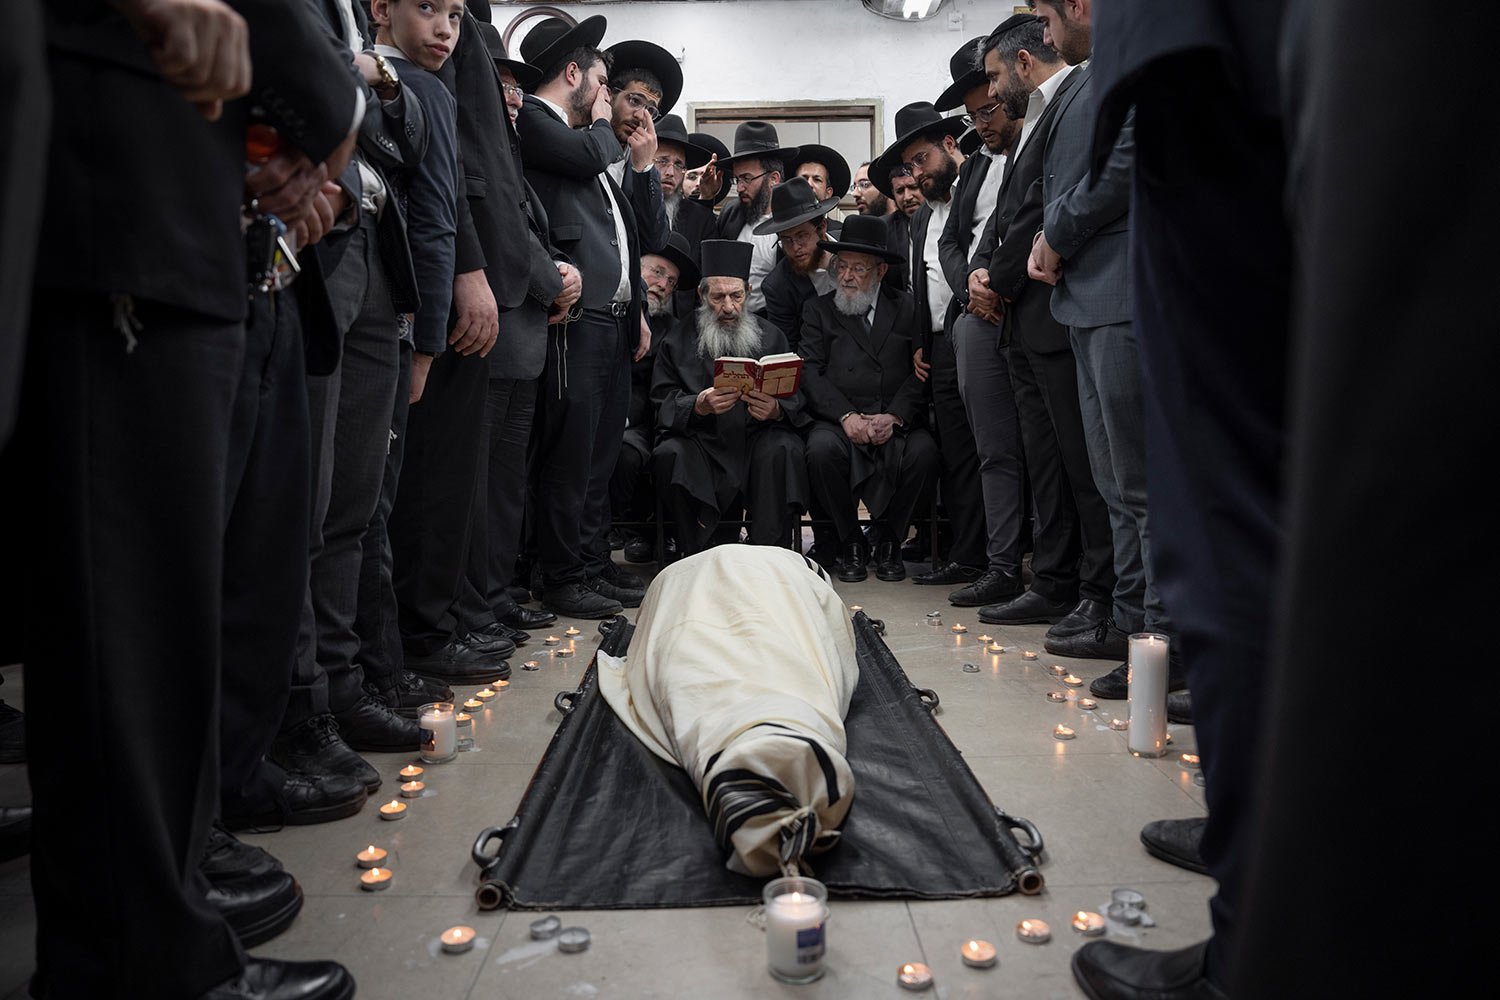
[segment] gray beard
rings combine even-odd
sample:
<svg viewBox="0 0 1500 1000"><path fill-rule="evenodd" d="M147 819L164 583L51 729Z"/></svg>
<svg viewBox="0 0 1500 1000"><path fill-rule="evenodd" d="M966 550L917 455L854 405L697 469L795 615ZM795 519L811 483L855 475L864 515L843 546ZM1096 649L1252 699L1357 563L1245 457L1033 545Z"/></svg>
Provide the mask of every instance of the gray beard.
<svg viewBox="0 0 1500 1000"><path fill-rule="evenodd" d="M758 358L762 347L762 334L754 315L747 311L743 312L735 323L727 328L721 324L710 306L705 303L698 306L696 316L698 335L698 354L709 362L719 357L732 356Z"/></svg>
<svg viewBox="0 0 1500 1000"><path fill-rule="evenodd" d="M866 291L851 293L847 293L841 288L835 288L833 301L835 309L841 314L856 317L865 317L875 302L880 289L877 283Z"/></svg>
<svg viewBox="0 0 1500 1000"><path fill-rule="evenodd" d="M647 307L648 315L652 317L657 317L670 314L672 310L672 297L669 296L659 302L647 296Z"/></svg>
<svg viewBox="0 0 1500 1000"><path fill-rule="evenodd" d="M668 218L670 227L675 228L678 214L683 198L680 187L664 197L664 208Z"/></svg>

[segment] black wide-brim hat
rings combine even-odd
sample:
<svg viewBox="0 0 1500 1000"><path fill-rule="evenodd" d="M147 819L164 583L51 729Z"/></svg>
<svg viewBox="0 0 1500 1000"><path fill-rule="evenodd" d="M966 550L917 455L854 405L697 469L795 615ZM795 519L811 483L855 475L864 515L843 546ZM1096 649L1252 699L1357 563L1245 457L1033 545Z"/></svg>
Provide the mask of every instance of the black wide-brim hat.
<svg viewBox="0 0 1500 1000"><path fill-rule="evenodd" d="M493 62L499 66L503 66L511 72L517 83L523 90L531 91L539 81L541 76L540 70L526 62L510 58L507 51L500 31L490 22L480 20L478 24L480 33L484 40Z"/></svg>
<svg viewBox="0 0 1500 1000"><path fill-rule="evenodd" d="M953 81L933 103L937 111L947 111L961 106L968 91L977 86L988 84L988 80L979 61L978 48L986 36L979 36L967 42L950 57L950 77ZM1008 20L1035 20L1031 15L1017 15Z"/></svg>
<svg viewBox="0 0 1500 1000"><path fill-rule="evenodd" d="M663 89L658 105L663 114L671 110L679 99L683 88L683 76L681 67L676 58L665 48L646 40L628 40L611 45L606 51L612 58L611 79L627 69L642 69L648 71L659 80Z"/></svg>
<svg viewBox="0 0 1500 1000"><path fill-rule="evenodd" d="M719 166L729 165L745 159L776 159L785 163L794 160L799 152L798 147L782 147L775 126L765 121L747 121L740 124L735 131L733 153L728 158L720 157Z"/></svg>
<svg viewBox="0 0 1500 1000"><path fill-rule="evenodd" d="M796 174L797 167L805 163L819 163L827 169L830 189L839 200L849 191L852 180L852 172L848 163L842 155L830 147L820 144L808 144L799 147L797 156L787 162L787 179Z"/></svg>
<svg viewBox="0 0 1500 1000"><path fill-rule="evenodd" d="M558 62L579 47L598 48L607 27L606 17L595 14L572 26L562 18L550 17L536 24L521 41L519 48L523 61L537 68L544 77L553 70Z"/></svg>
<svg viewBox="0 0 1500 1000"><path fill-rule="evenodd" d="M835 196L820 201L813 192L810 183L803 177L794 177L771 189L771 217L754 228L753 233L759 236L778 234L827 215L839 202L839 197Z"/></svg>
<svg viewBox="0 0 1500 1000"><path fill-rule="evenodd" d="M700 269L691 252L691 247L686 237L674 230L668 234L667 245L654 253L671 261L678 269L680 273L678 284L679 288L695 287L700 281Z"/></svg>
<svg viewBox="0 0 1500 1000"><path fill-rule="evenodd" d="M958 138L957 143L959 150L967 157L975 154L982 145L982 140L976 128L971 126Z"/></svg>
<svg viewBox="0 0 1500 1000"><path fill-rule="evenodd" d="M720 276L725 277L735 277L748 281L753 248L753 244L745 241L735 240L714 239L702 241L700 245L701 268L700 272L701 278Z"/></svg>
<svg viewBox="0 0 1500 1000"><path fill-rule="evenodd" d="M713 200L714 205L720 203L734 186L731 179L722 169L730 154L729 149L715 136L709 133L697 132L691 132L688 137L692 142L710 151L711 155L717 155L718 159L715 167L720 169L723 180L720 185L719 192Z"/></svg>
<svg viewBox="0 0 1500 1000"><path fill-rule="evenodd" d="M837 254L852 252L874 255L891 264L904 262L906 258L900 253L891 249L887 242L889 231L883 216L852 215L842 220L842 230L837 240L818 241L818 248Z"/></svg>
<svg viewBox="0 0 1500 1000"><path fill-rule="evenodd" d="M713 154L710 149L698 143L687 133L685 124L679 116L672 114L664 114L656 124L656 131L658 142L666 141L676 143L684 148L685 169L696 169L707 164Z"/></svg>
<svg viewBox="0 0 1500 1000"><path fill-rule="evenodd" d="M967 128L962 116L942 116L930 102L915 102L898 110L895 117L896 131L899 137L877 156L870 165L870 180L886 197L893 197L890 182L891 171L902 163L901 154L908 145L920 138L938 140L943 136L952 136L956 140Z"/></svg>

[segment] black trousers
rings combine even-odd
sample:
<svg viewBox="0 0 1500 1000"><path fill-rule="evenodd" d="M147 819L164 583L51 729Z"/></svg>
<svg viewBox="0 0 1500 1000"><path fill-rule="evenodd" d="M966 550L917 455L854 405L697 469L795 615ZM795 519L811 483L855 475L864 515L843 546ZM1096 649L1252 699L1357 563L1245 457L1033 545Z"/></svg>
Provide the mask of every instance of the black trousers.
<svg viewBox="0 0 1500 1000"><path fill-rule="evenodd" d="M1089 463L1078 396L1076 360L1071 349L1041 354L1030 349L1016 332L1007 350L1010 374L1034 510L1032 588L1054 602L1081 598L1110 603L1114 589L1113 542L1108 510L1095 485Z"/></svg>
<svg viewBox="0 0 1500 1000"><path fill-rule="evenodd" d="M460 628L455 606L467 566L476 484L480 482L489 368L486 358L448 351L433 360L423 397L409 410L404 467L389 525L395 561L394 582L400 609L400 629L405 651L420 656L440 650Z"/></svg>
<svg viewBox="0 0 1500 1000"><path fill-rule="evenodd" d="M609 481L618 456L628 411L630 362L627 345L637 342L628 335L626 318L587 308L572 324L550 326L547 360L538 393L534 441L537 550L546 589L581 582L600 569L608 557Z"/></svg>
<svg viewBox="0 0 1500 1000"><path fill-rule="evenodd" d="M404 653L399 626L399 607L393 583L394 561L389 532L389 520L394 505L404 459L409 408L409 391L413 349L409 341L400 343L400 365L385 468L377 507L361 542L362 551L355 628L360 643L355 661L366 688L379 693L389 692L394 688L404 665Z"/></svg>
<svg viewBox="0 0 1500 1000"><path fill-rule="evenodd" d="M958 365L951 338L940 330L931 337L930 378L935 437L941 453L941 498L950 526L946 559L968 567L988 567L986 518L979 473L979 459L972 428L959 389Z"/></svg>
<svg viewBox="0 0 1500 1000"><path fill-rule="evenodd" d="M309 421L302 337L295 296L285 293L251 298L244 360L234 404L227 463L228 518L224 538L223 678L220 797L224 813L247 813L273 803L286 777L279 767L263 758L277 734L290 691L294 658L309 574L306 524L310 513Z"/></svg>
<svg viewBox="0 0 1500 1000"><path fill-rule="evenodd" d="M623 435L622 446L609 484L612 521L647 521L654 515L654 477L650 471L650 459L652 450L649 429L637 427L627 427Z"/></svg>
<svg viewBox="0 0 1500 1000"><path fill-rule="evenodd" d="M831 517L841 546L857 539L858 525L857 505L860 499L851 484L852 445L839 426L826 421L817 421L811 429L806 442L806 457L811 493ZM878 519L890 529L898 545L905 539L916 505L930 488L938 472L939 458L937 446L926 429L917 428L905 433L904 452L898 468L881 470L894 479L888 484L890 496Z"/></svg>
<svg viewBox="0 0 1500 1000"><path fill-rule="evenodd" d="M12 527L23 526L22 559L12 569L26 578L24 605L14 626L24 632L30 781L33 797L32 887L37 910L37 970L51 997L194 997L241 970L245 957L229 927L204 898L208 886L197 870L218 800L225 489L230 430L245 344L244 325L161 305L72 291L40 293L34 298L22 405L0 495ZM116 325L131 308L139 325L128 337ZM80 947L80 902L88 906L87 946Z"/></svg>
<svg viewBox="0 0 1500 1000"><path fill-rule="evenodd" d="M740 475L741 488L723 511L706 506L680 487L666 485L664 498L675 528L679 556L690 555L708 548L713 543L738 538L737 526L731 538L719 530L721 520L740 521L742 513L749 519L748 540L753 545L787 546L792 539L792 524L798 516L798 506L789 501L787 482L798 476L795 467L805 462L803 445L799 435L777 431L752 434ZM675 437L659 441L652 455L653 477L657 483L671 484L682 451L700 446L689 438Z"/></svg>
<svg viewBox="0 0 1500 1000"><path fill-rule="evenodd" d="M1209 906L1215 933L1207 957L1208 977L1225 987L1249 845L1255 767L1261 753L1262 702L1266 688L1273 582L1281 536L1284 382L1288 342L1291 244L1281 210L1286 162L1279 124L1251 113L1216 58L1203 55L1157 67L1138 94L1132 229L1136 319L1146 411L1149 492L1153 530L1150 554L1163 606L1174 623L1191 691L1209 815L1200 851L1219 887Z"/></svg>

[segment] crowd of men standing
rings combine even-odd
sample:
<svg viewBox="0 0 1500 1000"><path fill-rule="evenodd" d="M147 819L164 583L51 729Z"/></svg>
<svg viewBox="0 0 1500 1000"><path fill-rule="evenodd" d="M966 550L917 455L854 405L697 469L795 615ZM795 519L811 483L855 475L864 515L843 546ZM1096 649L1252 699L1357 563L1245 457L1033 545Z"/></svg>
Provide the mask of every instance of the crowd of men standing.
<svg viewBox="0 0 1500 1000"><path fill-rule="evenodd" d="M1132 632L1172 636L1171 713L1197 722L1210 815L1141 831L1153 855L1217 878L1211 940L1177 952L1143 953L1106 941L1078 950L1074 973L1089 996L1200 996L1277 977L1233 954L1274 941L1274 919L1248 868L1286 869L1265 835L1296 821L1255 807L1263 703L1295 701L1266 676L1283 496L1303 502L1308 525L1340 526L1314 500L1329 437L1302 440L1293 493L1282 485L1293 256L1283 206L1288 173L1274 58L1286 4L1218 3L1227 24L1179 18L1169 4L1042 0L957 49L937 98L899 109L894 142L855 169L826 145L784 146L769 122L742 123L730 148L671 114L684 84L674 57L644 39L604 44L605 18L543 20L509 54L484 3L459 0L27 0L12 10L3 44L5 268L0 277L0 502L19 572L6 575L1 661L26 663L27 718L0 701L0 760L28 759L34 803L0 822L30 825L39 937L33 996L350 998L356 986L337 963L250 959L243 950L284 930L302 904L295 877L233 831L328 821L358 812L382 781L360 752L415 750L419 705L451 697L449 685L506 676L508 655L558 616L603 618L639 604L645 585L613 559L669 561L726 541L795 546L811 513L816 555L844 581L906 579L906 560L924 545L933 568L913 576L993 624L1045 624L1051 654L1122 661ZM787 395L715 387L716 358L800 355L802 386ZM1308 220L1338 200L1338 147L1301 162ZM104 937L80 950L72 909L92 899ZM935 488L946 516L940 531L910 536ZM1125 663L1091 684L1099 698L1126 696ZM1297 594L1328 567L1292 561ZM1309 100L1306 121L1336 120L1339 104ZM1307 46L1335 38L1325 11ZM661 534L625 529L662 511ZM859 214L834 217L851 191Z"/></svg>

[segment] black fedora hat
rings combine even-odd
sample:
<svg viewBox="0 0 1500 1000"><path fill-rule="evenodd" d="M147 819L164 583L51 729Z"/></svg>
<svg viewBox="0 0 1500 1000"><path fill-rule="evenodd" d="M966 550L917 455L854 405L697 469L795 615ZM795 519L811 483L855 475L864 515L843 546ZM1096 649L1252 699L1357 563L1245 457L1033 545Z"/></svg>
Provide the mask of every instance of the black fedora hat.
<svg viewBox="0 0 1500 1000"><path fill-rule="evenodd" d="M957 140L959 150L967 157L977 152L982 144L982 140L976 128L971 126Z"/></svg>
<svg viewBox="0 0 1500 1000"><path fill-rule="evenodd" d="M721 168L730 155L729 149L715 136L709 133L699 132L693 132L688 134L691 142L707 150L718 157L716 167ZM734 186L724 174L724 182L720 184L719 192L713 200L714 204L720 203Z"/></svg>
<svg viewBox="0 0 1500 1000"><path fill-rule="evenodd" d="M819 241L818 248L835 253L852 252L874 255L889 263L900 263L906 259L902 254L891 249L887 242L889 230L883 217L863 215L853 215L843 220L841 233L837 240Z"/></svg>
<svg viewBox="0 0 1500 1000"><path fill-rule="evenodd" d="M775 126L765 121L747 121L740 124L735 130L733 154L720 160L720 166L751 158L769 158L789 162L797 156L799 147L786 147L781 145Z"/></svg>
<svg viewBox="0 0 1500 1000"><path fill-rule="evenodd" d="M712 151L692 139L688 134L683 120L675 114L664 114L656 124L656 132L659 143L664 141L678 144L684 148L684 160L686 169L696 169L705 165L712 156Z"/></svg>
<svg viewBox="0 0 1500 1000"><path fill-rule="evenodd" d="M703 240L700 246L701 270L701 278L716 277L737 277L748 282L753 245L746 241L714 239Z"/></svg>
<svg viewBox="0 0 1500 1000"><path fill-rule="evenodd" d="M848 192L852 179L852 172L848 163L842 155L830 147L820 144L808 144L799 147L797 156L787 162L787 177L795 176L798 167L806 163L819 163L825 168L830 191L837 198L841 198Z"/></svg>
<svg viewBox="0 0 1500 1000"><path fill-rule="evenodd" d="M485 42L493 62L498 66L502 66L511 72L519 86L528 91L532 90L541 77L541 71L528 63L510 58L505 47L501 33L491 22L482 20L478 22L480 33Z"/></svg>
<svg viewBox="0 0 1500 1000"><path fill-rule="evenodd" d="M557 63L577 48L584 47L598 48L607 27L606 17L595 14L572 26L563 18L549 17L535 25L520 42L519 48L523 61L537 68L544 77L553 70Z"/></svg>
<svg viewBox="0 0 1500 1000"><path fill-rule="evenodd" d="M683 76L681 67L676 58L665 48L646 40L627 40L610 46L607 50L612 60L611 79L628 69L642 69L648 71L660 81L662 93L658 104L661 114L670 111L680 97L683 86Z"/></svg>
<svg viewBox="0 0 1500 1000"><path fill-rule="evenodd" d="M895 122L898 138L877 156L871 163L870 178L877 188L890 197L890 172L902 162L901 155L905 148L918 138L927 138L937 142L944 136L959 137L967 127L962 116L942 116L930 102L914 102L896 111Z"/></svg>
<svg viewBox="0 0 1500 1000"><path fill-rule="evenodd" d="M679 270L678 288L687 288L696 286L699 282L699 268L692 255L690 245L686 237L675 231L668 233L668 242L664 247L653 253L672 262ZM642 257L653 255L651 253L643 253Z"/></svg>
<svg viewBox="0 0 1500 1000"><path fill-rule="evenodd" d="M979 57L979 48L986 36L979 36L968 41L956 51L950 59L950 75L952 82L939 96L933 104L938 111L947 111L963 105L964 96L974 87L989 84ZM1036 19L1028 15L1017 15L1032 20Z"/></svg>
<svg viewBox="0 0 1500 1000"><path fill-rule="evenodd" d="M778 234L827 215L839 203L839 198L835 196L820 201L814 194L808 181L801 177L794 177L771 189L771 218L757 225L753 231L758 236Z"/></svg>

